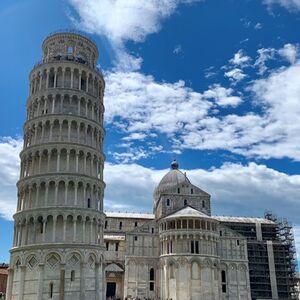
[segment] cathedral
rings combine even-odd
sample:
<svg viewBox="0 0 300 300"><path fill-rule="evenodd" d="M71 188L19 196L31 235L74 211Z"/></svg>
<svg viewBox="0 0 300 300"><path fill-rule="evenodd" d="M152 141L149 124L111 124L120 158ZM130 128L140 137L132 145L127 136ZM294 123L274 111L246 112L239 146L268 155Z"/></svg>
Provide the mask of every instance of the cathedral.
<svg viewBox="0 0 300 300"><path fill-rule="evenodd" d="M27 119L24 126L24 148L20 154L21 162L20 179L17 184L18 190L17 210L14 216L14 234L7 287L7 300L99 300L114 299L207 300L296 299L295 254L292 227L286 222L281 222L269 212L262 218L213 216L211 212L211 198L209 193L194 185L180 169L176 161L172 162L169 170L157 185L153 194L153 214L103 212L103 200L105 185L103 177L104 160L103 145L105 131L103 123L104 108L103 101L105 83L101 71L97 68L98 50L95 43L83 35L72 32L58 32L48 36L42 44L43 60L35 65L29 76L30 86L27 102Z"/></svg>

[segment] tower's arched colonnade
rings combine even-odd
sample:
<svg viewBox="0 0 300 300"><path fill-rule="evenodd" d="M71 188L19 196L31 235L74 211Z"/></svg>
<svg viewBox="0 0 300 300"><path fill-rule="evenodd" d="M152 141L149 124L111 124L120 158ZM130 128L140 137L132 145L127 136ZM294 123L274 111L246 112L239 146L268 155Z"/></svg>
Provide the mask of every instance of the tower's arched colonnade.
<svg viewBox="0 0 300 300"><path fill-rule="evenodd" d="M18 199L17 212L14 216L15 224L7 293L7 300L35 300L45 299L66 300L87 299L100 300L105 299L103 281L104 276L103 241L104 216L103 209L103 197L104 191L103 172L104 164L103 143L105 132L103 128L103 116L104 112L103 97L105 84L101 72L96 68L98 53L96 45L84 36L68 32L51 34L43 43L43 60L34 67L29 76L30 83L29 96L27 100L27 116L24 128L24 148L20 155L21 161L20 179L18 183Z"/></svg>

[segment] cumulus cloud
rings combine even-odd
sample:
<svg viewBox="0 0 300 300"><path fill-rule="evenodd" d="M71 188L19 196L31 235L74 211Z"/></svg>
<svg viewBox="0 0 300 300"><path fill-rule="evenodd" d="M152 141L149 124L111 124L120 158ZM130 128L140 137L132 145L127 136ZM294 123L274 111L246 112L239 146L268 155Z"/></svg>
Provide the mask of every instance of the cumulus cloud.
<svg viewBox="0 0 300 300"><path fill-rule="evenodd" d="M151 76L147 76L138 72L116 72L114 73L108 73L106 79L107 86L105 99L106 115L106 122L115 125L124 132L128 134L128 139L132 139L135 136L142 137L155 137L155 134L165 134L173 144L175 135L180 135L186 132L195 125L199 125L202 120L206 120L209 113L213 113L222 107L231 106L235 107L242 101L240 97L235 95L232 89L227 89L219 85L214 85L202 93L197 92L186 86L184 82L180 81L173 83L158 82Z"/></svg>
<svg viewBox="0 0 300 300"><path fill-rule="evenodd" d="M279 5L286 8L290 10L299 10L300 8L300 0L263 0L263 3L269 6L269 7L273 5Z"/></svg>
<svg viewBox="0 0 300 300"><path fill-rule="evenodd" d="M224 76L228 78L235 83L236 83L242 80L246 77L246 74L239 68L236 68L232 69L226 72L225 72Z"/></svg>
<svg viewBox="0 0 300 300"><path fill-rule="evenodd" d="M233 96L232 94L234 93L233 89L229 88L225 88L221 86L218 84L211 86L209 90L205 91L203 94L204 98L211 99L216 102L217 105L222 106L232 106L234 107L241 103L242 99L238 96Z"/></svg>
<svg viewBox="0 0 300 300"><path fill-rule="evenodd" d="M254 156L264 158L280 158L287 157L300 161L300 139L298 133L300 129L298 118L300 111L300 63L296 62L292 65L275 70L266 78L253 81L249 87L253 104L260 108L260 114L256 110L238 114L231 111L222 114L222 109L228 106L235 107L243 101L242 96L234 94L234 90L217 85L212 85L209 90L199 93L186 86L183 81L172 83L158 82L151 76L147 76L138 72L122 72L108 73L106 78L107 86L105 101L106 109L106 122L116 126L128 135L129 140L134 138L133 132L137 137L146 139L161 134L166 135L173 150L192 149L222 149L248 156ZM140 157L144 157L144 151L138 151ZM126 153L127 158L134 155Z"/></svg>
<svg viewBox="0 0 300 300"><path fill-rule="evenodd" d="M298 55L299 49L298 45L296 45L288 43L289 44L285 44L282 48L277 49L273 48L264 48L258 49L257 54L258 52L258 56L255 62L254 67L257 67L260 75L264 74L268 69L267 65L266 64L268 61L273 60L279 58L283 59L282 58L286 60L291 64L295 63Z"/></svg>
<svg viewBox="0 0 300 300"><path fill-rule="evenodd" d="M296 225L299 224L298 213L299 201L300 175L289 175L255 163L249 163L248 165L232 164L225 164L219 168L215 168L208 170L199 169L185 170L190 180L195 184L199 186L212 195L213 214L256 216L262 216L265 210L270 209L280 217L286 217ZM118 165L107 163L105 170L105 179L107 186L105 197L107 201L106 209L110 210L122 204L124 209L138 211L142 206L147 211L151 211L152 207L152 194L155 187L168 169L158 170L143 167L137 164L118 164Z"/></svg>
<svg viewBox="0 0 300 300"><path fill-rule="evenodd" d="M21 150L24 142L20 139L15 139L8 137L6 138L0 138L0 166L1 164L0 173L0 217L7 219L11 219L12 215L15 211L16 203L17 200L16 183L19 177L19 154Z"/></svg>
<svg viewBox="0 0 300 300"><path fill-rule="evenodd" d="M244 53L242 49L241 49L236 53L235 53L233 58L228 61L233 65L243 67L248 66L251 60L251 58Z"/></svg>
<svg viewBox="0 0 300 300"><path fill-rule="evenodd" d="M278 54L285 58L287 60L292 64L295 63L297 57L298 51L298 45L294 45L289 43L290 44L285 44L284 47L278 50Z"/></svg>
<svg viewBox="0 0 300 300"><path fill-rule="evenodd" d="M181 4L190 4L202 0L131 0L127 1L119 0L84 0L69 0L69 2L78 14L77 18L72 14L70 17L77 27L88 32L106 37L110 42L115 50L116 62L117 67L123 70L137 70L142 62L141 58L127 53L125 46L126 41L143 42L148 35L159 31L161 27L162 22L176 11L177 7Z"/></svg>

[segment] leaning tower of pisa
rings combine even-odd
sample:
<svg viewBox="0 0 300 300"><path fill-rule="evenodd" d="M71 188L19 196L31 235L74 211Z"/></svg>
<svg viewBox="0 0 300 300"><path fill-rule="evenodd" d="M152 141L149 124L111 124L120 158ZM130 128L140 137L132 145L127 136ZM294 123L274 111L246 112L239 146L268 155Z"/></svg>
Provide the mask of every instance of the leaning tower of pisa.
<svg viewBox="0 0 300 300"><path fill-rule="evenodd" d="M62 32L49 35L42 44L43 58L33 69L30 74L30 90L27 102L27 118L24 128L24 148L20 155L21 159L20 179L18 183L18 198L17 211L14 217L15 222L13 246L11 253L7 294L7 300L36 300L45 299L66 300L87 299L104 300L103 235L103 193L104 189L103 174L104 159L103 148L104 131L103 126L103 118L104 108L103 104L104 82L102 75L96 65L98 57L98 50L95 44L83 35L70 32Z"/></svg>

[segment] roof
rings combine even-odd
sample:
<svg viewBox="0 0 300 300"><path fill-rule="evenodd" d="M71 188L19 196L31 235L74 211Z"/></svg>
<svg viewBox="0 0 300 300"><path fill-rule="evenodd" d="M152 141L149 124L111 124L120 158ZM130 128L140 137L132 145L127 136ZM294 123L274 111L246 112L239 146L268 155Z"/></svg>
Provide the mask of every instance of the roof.
<svg viewBox="0 0 300 300"><path fill-rule="evenodd" d="M211 217L205 214L190 206L187 206L177 211L176 212L169 215L162 219L178 218L189 217L210 218L212 218Z"/></svg>
<svg viewBox="0 0 300 300"><path fill-rule="evenodd" d="M213 216L213 218L221 222L238 223L251 223L270 224L274 224L276 223L272 221L264 218L243 217L238 217L220 216Z"/></svg>
<svg viewBox="0 0 300 300"><path fill-rule="evenodd" d="M276 223L272 221L264 218L246 217L242 217L222 216L213 216L211 217L221 222L238 223L251 223L256 224L254 223L267 224L274 224ZM106 212L106 216L112 218L118 218L139 219L146 219L151 220L155 219L155 215L153 214L142 213L120 212ZM206 215L204 213L202 217L205 217L203 216L210 217ZM196 211L201 214L202 213L197 210ZM170 215L173 219L173 215L174 214ZM180 211L176 212L177 213ZM166 218L169 216L165 217Z"/></svg>
<svg viewBox="0 0 300 300"><path fill-rule="evenodd" d="M123 234L105 234L104 236L104 240L116 240L118 241L125 240L125 235Z"/></svg>
<svg viewBox="0 0 300 300"><path fill-rule="evenodd" d="M163 177L158 185L155 189L154 194L155 198L157 199L159 195L160 194L169 190L183 183L190 183L190 182L185 173L181 172L178 168L180 167L176 161L172 161L171 168L169 172Z"/></svg>
<svg viewBox="0 0 300 300"><path fill-rule="evenodd" d="M119 266L113 263L111 264L109 264L105 269L106 272L111 272L115 273L124 272L124 270Z"/></svg>
<svg viewBox="0 0 300 300"><path fill-rule="evenodd" d="M122 212L105 212L106 216L109 218L124 218L141 219L147 219L151 220L155 218L154 214L142 213L123 212Z"/></svg>

